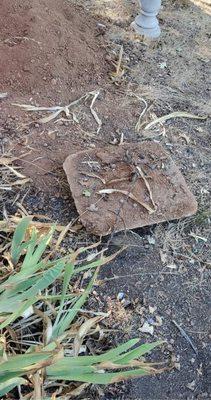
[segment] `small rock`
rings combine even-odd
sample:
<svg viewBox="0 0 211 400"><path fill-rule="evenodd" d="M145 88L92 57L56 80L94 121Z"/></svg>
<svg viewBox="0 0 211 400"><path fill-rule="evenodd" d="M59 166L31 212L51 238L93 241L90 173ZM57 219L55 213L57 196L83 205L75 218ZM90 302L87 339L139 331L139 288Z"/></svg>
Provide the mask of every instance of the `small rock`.
<svg viewBox="0 0 211 400"><path fill-rule="evenodd" d="M151 335L153 335L154 331L154 327L147 322L146 321L140 329L139 327L139 331L143 333L147 333Z"/></svg>
<svg viewBox="0 0 211 400"><path fill-rule="evenodd" d="M87 256L87 261L89 262L93 260L96 256L96 253L92 253Z"/></svg>
<svg viewBox="0 0 211 400"><path fill-rule="evenodd" d="M162 323L162 317L161 317L158 315L156 315L156 322L153 324L156 326L162 326L163 321Z"/></svg>
<svg viewBox="0 0 211 400"><path fill-rule="evenodd" d="M154 306L149 306L149 313L152 314L157 310L157 306L153 307Z"/></svg>
<svg viewBox="0 0 211 400"><path fill-rule="evenodd" d="M197 368L197 374L200 376L204 375L203 374L203 365L201 362L199 368Z"/></svg>
<svg viewBox="0 0 211 400"><path fill-rule="evenodd" d="M131 301L129 300L123 299L122 303L123 303L124 308L126 308L130 306L131 305Z"/></svg>
<svg viewBox="0 0 211 400"><path fill-rule="evenodd" d="M154 238L151 236L147 236L148 243L152 245L155 245L155 238Z"/></svg>
<svg viewBox="0 0 211 400"><path fill-rule="evenodd" d="M194 391L195 387L195 380L193 380L193 381L187 384L186 386L189 390Z"/></svg>
<svg viewBox="0 0 211 400"><path fill-rule="evenodd" d="M119 292L117 296L117 298L119 301L123 300L125 296L123 292Z"/></svg>
<svg viewBox="0 0 211 400"><path fill-rule="evenodd" d="M181 364L178 362L177 361L174 365L175 369L179 370L179 372L181 368Z"/></svg>
<svg viewBox="0 0 211 400"><path fill-rule="evenodd" d="M90 197L91 196L91 192L87 189L86 188L83 192L83 195L86 197Z"/></svg>
<svg viewBox="0 0 211 400"><path fill-rule="evenodd" d="M173 352L173 346L170 344L168 344L167 347L168 351Z"/></svg>
<svg viewBox="0 0 211 400"><path fill-rule="evenodd" d="M90 211L94 212L98 211L98 206L97 208L96 204L91 204L89 208L87 209Z"/></svg>
<svg viewBox="0 0 211 400"><path fill-rule="evenodd" d="M167 265L166 267L170 269L177 269L177 265L174 263Z"/></svg>
<svg viewBox="0 0 211 400"><path fill-rule="evenodd" d="M164 69L167 68L167 63L165 62L163 62L159 64L160 69Z"/></svg>
<svg viewBox="0 0 211 400"><path fill-rule="evenodd" d="M155 325L155 321L154 318L150 317L151 318L147 318L149 319L147 320L149 324L154 325Z"/></svg>

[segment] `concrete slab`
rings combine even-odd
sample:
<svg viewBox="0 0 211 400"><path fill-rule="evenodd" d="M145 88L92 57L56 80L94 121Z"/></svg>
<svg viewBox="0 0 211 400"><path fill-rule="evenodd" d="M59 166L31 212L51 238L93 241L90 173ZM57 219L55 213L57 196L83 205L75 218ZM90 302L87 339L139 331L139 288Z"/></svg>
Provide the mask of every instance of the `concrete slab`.
<svg viewBox="0 0 211 400"><path fill-rule="evenodd" d="M105 235L126 229L132 229L189 216L197 212L197 201L187 186L184 178L172 159L160 144L149 141L139 143L132 143L100 149L98 148L79 152L68 157L63 164L81 222L89 232L98 235Z"/></svg>

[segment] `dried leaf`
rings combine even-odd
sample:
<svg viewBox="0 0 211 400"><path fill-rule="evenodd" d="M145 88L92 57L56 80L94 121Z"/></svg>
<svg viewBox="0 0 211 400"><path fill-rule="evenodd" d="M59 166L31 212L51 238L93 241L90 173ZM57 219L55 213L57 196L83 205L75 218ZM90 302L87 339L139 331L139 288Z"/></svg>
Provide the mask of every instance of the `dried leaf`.
<svg viewBox="0 0 211 400"><path fill-rule="evenodd" d="M16 182L12 182L11 181L10 186L16 186L23 185L29 182L31 182L31 179L27 178L23 179L21 179L14 181Z"/></svg>
<svg viewBox="0 0 211 400"><path fill-rule="evenodd" d="M157 306L152 307L154 306L149 306L149 313L152 314L157 310Z"/></svg>
<svg viewBox="0 0 211 400"><path fill-rule="evenodd" d="M147 179L144 174L140 166L138 166L136 167L140 175L144 181L145 185L147 188L150 198L151 201L154 207L154 212L155 212L157 208L155 202L154 202L150 186Z"/></svg>
<svg viewBox="0 0 211 400"><path fill-rule="evenodd" d="M163 123L172 118L177 118L179 117L184 118L188 118L202 120L206 120L207 118L207 116L198 116L190 113L184 112L183 112L177 111L179 112L174 112L163 116L158 118L146 125L144 129L147 130L151 128L155 125L159 123Z"/></svg>
<svg viewBox="0 0 211 400"><path fill-rule="evenodd" d="M146 209L149 213L150 214L154 213L156 211L149 206L149 205L144 202L143 202L136 198L133 194L123 190L117 189L104 189L97 192L100 194L107 194L120 193L128 197L132 200L136 202Z"/></svg>
<svg viewBox="0 0 211 400"><path fill-rule="evenodd" d="M146 321L140 329L139 327L139 331L143 333L147 333L151 335L153 335L154 331L154 327L147 322Z"/></svg>
<svg viewBox="0 0 211 400"><path fill-rule="evenodd" d="M81 395L86 388L91 384L88 383L84 383L80 385L76 388L72 390L70 391L72 392L68 392L68 396L73 397L75 397Z"/></svg>
<svg viewBox="0 0 211 400"><path fill-rule="evenodd" d="M94 104L96 100L99 95L100 92L98 91L96 92L90 92L91 95L93 95L93 97L90 107L91 114L92 114L94 118L98 125L98 129L97 132L98 134L102 126L102 122L98 116L96 112L93 108Z"/></svg>
<svg viewBox="0 0 211 400"><path fill-rule="evenodd" d="M47 123L51 121L56 118L57 118L57 116L64 110L59 110L46 117L42 118L37 121L40 123Z"/></svg>
<svg viewBox="0 0 211 400"><path fill-rule="evenodd" d="M9 165L5 164L4 164L13 174L20 178L25 179L26 177L20 173L14 168Z"/></svg>
<svg viewBox="0 0 211 400"><path fill-rule="evenodd" d="M135 126L135 131L138 132L140 131L142 124L141 126L141 121L147 110L148 106L148 105L145 99L139 96L134 93L130 93L130 96L132 96L136 97L139 101L144 103L144 108L142 112L140 114L137 122Z"/></svg>
<svg viewBox="0 0 211 400"><path fill-rule="evenodd" d="M119 58L116 69L116 75L119 76L121 72L121 66L123 54L123 46L121 45L119 54Z"/></svg>

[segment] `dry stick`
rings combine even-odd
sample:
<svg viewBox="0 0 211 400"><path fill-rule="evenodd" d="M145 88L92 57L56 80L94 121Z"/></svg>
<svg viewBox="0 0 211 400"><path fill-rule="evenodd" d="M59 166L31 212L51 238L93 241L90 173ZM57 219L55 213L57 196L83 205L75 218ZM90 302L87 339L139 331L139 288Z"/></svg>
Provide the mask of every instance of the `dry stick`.
<svg viewBox="0 0 211 400"><path fill-rule="evenodd" d="M152 203L154 207L154 211L156 211L157 207L153 199L153 198L150 186L145 176L143 171L142 171L141 167L137 166L136 167L136 168L138 171L142 179L143 179L149 193L150 198Z"/></svg>
<svg viewBox="0 0 211 400"><path fill-rule="evenodd" d="M96 100L99 95L100 92L98 91L94 92L90 92L91 95L93 95L93 97L90 107L90 111L96 122L97 122L98 126L97 134L99 133L102 126L102 122L100 118L98 116L96 112L93 107Z"/></svg>
<svg viewBox="0 0 211 400"><path fill-rule="evenodd" d="M123 46L120 47L119 58L118 63L116 67L116 75L119 75L120 73L121 66L123 54Z"/></svg>
<svg viewBox="0 0 211 400"><path fill-rule="evenodd" d="M100 92L101 91L91 91L93 92L89 92L82 96L78 99L72 102L65 106L42 107L38 107L33 105L29 105L16 103L12 103L12 105L19 107L27 111L31 111L38 112L45 111L50 112L50 116L44 117L38 120L38 122L42 123L46 123L51 121L58 117L61 113L65 113L67 119L70 115L70 108L75 105L81 102L81 100L87 100L90 96L94 96L93 97L90 107L90 111L93 117L97 123L98 124L98 128L97 132L98 134L100 130L102 125L102 122L93 108L95 102Z"/></svg>
<svg viewBox="0 0 211 400"><path fill-rule="evenodd" d="M136 202L146 209L149 213L150 214L151 214L156 211L152 209L147 203L143 202L138 199L130 192L123 190L113 188L111 189L103 189L98 192L100 194L105 194L120 193L126 196L132 200Z"/></svg>
<svg viewBox="0 0 211 400"><path fill-rule="evenodd" d="M86 176L90 176L88 177L99 179L105 186L106 182L102 177L101 177L96 174L92 173L82 172L80 173Z"/></svg>
<svg viewBox="0 0 211 400"><path fill-rule="evenodd" d="M33 378L34 388L34 400L36 399L37 400L42 400L42 394L41 381L41 377L39 371L38 371L34 374Z"/></svg>
<svg viewBox="0 0 211 400"><path fill-rule="evenodd" d="M198 350L197 349L190 338L181 326L174 320L172 320L173 323L177 328L180 332L181 334L186 340L190 345L196 354L198 354Z"/></svg>
<svg viewBox="0 0 211 400"><path fill-rule="evenodd" d="M177 111L163 116L158 118L146 125L144 129L147 130L149 129L158 123L162 123L168 120L168 119L180 117L184 118L188 118L202 120L206 120L207 118L207 116L198 116L190 113Z"/></svg>
<svg viewBox="0 0 211 400"><path fill-rule="evenodd" d="M115 227L120 217L120 214L125 204L128 200L131 193L135 186L138 176L136 176L134 180L131 184L130 190L128 191L127 195L120 206L118 210L117 209L116 218L113 227L113 232L112 232L110 237L107 243L107 247L109 248L109 246L111 243L115 234ZM125 230L125 235L126 233L126 228Z"/></svg>

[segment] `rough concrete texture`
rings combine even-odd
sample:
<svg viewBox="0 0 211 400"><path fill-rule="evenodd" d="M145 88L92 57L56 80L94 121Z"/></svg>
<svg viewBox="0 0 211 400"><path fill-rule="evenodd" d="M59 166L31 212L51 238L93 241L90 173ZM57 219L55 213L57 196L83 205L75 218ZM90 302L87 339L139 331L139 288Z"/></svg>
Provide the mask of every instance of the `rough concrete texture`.
<svg viewBox="0 0 211 400"><path fill-rule="evenodd" d="M197 201L187 186L184 178L178 168L162 146L155 142L145 141L145 142L92 150L82 151L67 157L64 163L64 167L75 203L82 223L88 231L97 235L104 235L126 229L132 229L192 215L197 212Z"/></svg>

